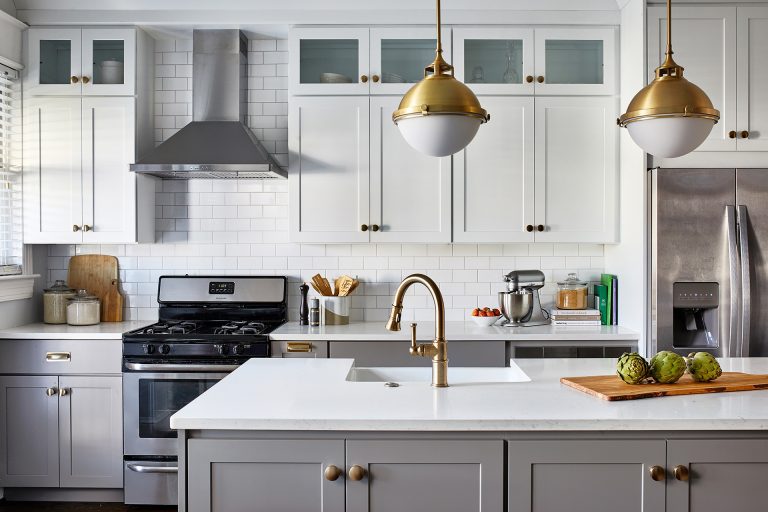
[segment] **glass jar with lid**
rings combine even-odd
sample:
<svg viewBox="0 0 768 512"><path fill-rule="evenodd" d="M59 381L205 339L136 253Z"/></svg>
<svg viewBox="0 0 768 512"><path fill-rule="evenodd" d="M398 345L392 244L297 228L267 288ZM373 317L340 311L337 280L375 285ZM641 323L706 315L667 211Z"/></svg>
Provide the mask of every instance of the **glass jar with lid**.
<svg viewBox="0 0 768 512"><path fill-rule="evenodd" d="M569 273L567 279L558 282L558 288L556 294L555 302L558 309L573 310L581 310L587 308L588 296L588 283L579 279L576 273Z"/></svg>
<svg viewBox="0 0 768 512"><path fill-rule="evenodd" d="M44 323L53 324L63 324L67 322L66 311L68 299L75 295L75 290L71 288L62 280L56 280L50 288L44 289L43 297L44 317Z"/></svg>
<svg viewBox="0 0 768 512"><path fill-rule="evenodd" d="M100 321L100 299L94 295L90 295L85 289L79 289L76 294L68 299L67 312L66 316L68 324L77 326L98 324Z"/></svg>

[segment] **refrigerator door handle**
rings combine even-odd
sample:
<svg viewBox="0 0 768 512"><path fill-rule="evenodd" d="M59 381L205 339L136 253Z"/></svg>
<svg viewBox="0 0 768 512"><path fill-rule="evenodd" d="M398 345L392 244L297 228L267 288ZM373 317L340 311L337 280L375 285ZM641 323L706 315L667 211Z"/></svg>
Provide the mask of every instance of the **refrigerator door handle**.
<svg viewBox="0 0 768 512"><path fill-rule="evenodd" d="M738 256L736 229L736 214L734 205L727 205L726 210L728 247L728 252L730 299L730 317L729 334L727 342L722 343L722 353L723 357L734 357L739 354L737 337L739 293Z"/></svg>
<svg viewBox="0 0 768 512"><path fill-rule="evenodd" d="M741 300L742 308L740 341L737 356L744 357L748 357L749 355L751 316L751 275L750 277L751 264L749 248L749 223L747 210L745 205L739 205L737 208L738 217L739 245L741 273Z"/></svg>

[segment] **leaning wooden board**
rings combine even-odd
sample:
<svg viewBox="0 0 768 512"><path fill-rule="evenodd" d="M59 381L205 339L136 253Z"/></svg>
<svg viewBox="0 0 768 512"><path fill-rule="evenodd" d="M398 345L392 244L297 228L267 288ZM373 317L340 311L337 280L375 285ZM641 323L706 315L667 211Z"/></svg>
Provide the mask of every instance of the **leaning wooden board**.
<svg viewBox="0 0 768 512"><path fill-rule="evenodd" d="M674 384L667 384L651 383L635 385L626 384L617 375L574 377L561 378L561 383L578 390L607 401L618 401L667 396L742 391L763 390L768 389L768 375L757 375L734 372L725 372L715 381L707 383L696 382L687 374Z"/></svg>
<svg viewBox="0 0 768 512"><path fill-rule="evenodd" d="M84 289L101 299L101 322L117 322L122 321L124 299L119 290L119 284L118 261L116 257L104 255L80 255L71 257L69 262L67 283L73 289Z"/></svg>

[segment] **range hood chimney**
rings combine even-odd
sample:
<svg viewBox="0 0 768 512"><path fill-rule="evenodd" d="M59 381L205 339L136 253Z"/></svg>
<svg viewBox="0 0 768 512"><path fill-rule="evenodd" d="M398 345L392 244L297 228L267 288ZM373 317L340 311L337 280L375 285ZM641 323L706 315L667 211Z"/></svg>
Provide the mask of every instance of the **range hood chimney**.
<svg viewBox="0 0 768 512"><path fill-rule="evenodd" d="M212 30L193 30L193 120L188 125L130 166L131 171L169 179L212 178L287 178L287 173L268 152L245 124L247 112L247 38L238 30Z"/></svg>

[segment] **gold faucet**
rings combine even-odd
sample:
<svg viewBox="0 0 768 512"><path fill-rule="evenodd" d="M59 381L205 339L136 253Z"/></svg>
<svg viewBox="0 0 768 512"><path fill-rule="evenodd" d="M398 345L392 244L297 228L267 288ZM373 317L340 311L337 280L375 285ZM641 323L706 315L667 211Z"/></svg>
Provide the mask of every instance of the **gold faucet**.
<svg viewBox="0 0 768 512"><path fill-rule="evenodd" d="M432 387L448 387L447 376L448 359L447 354L447 342L445 338L445 308L442 294L436 283L428 276L421 274L413 274L406 277L401 283L395 293L390 317L386 325L386 329L392 331L399 331L403 306L403 299L406 292L412 284L421 283L430 291L435 305L435 338L432 344L417 344L416 330L417 324L412 322L411 327L412 334L409 353L414 356L432 357Z"/></svg>

